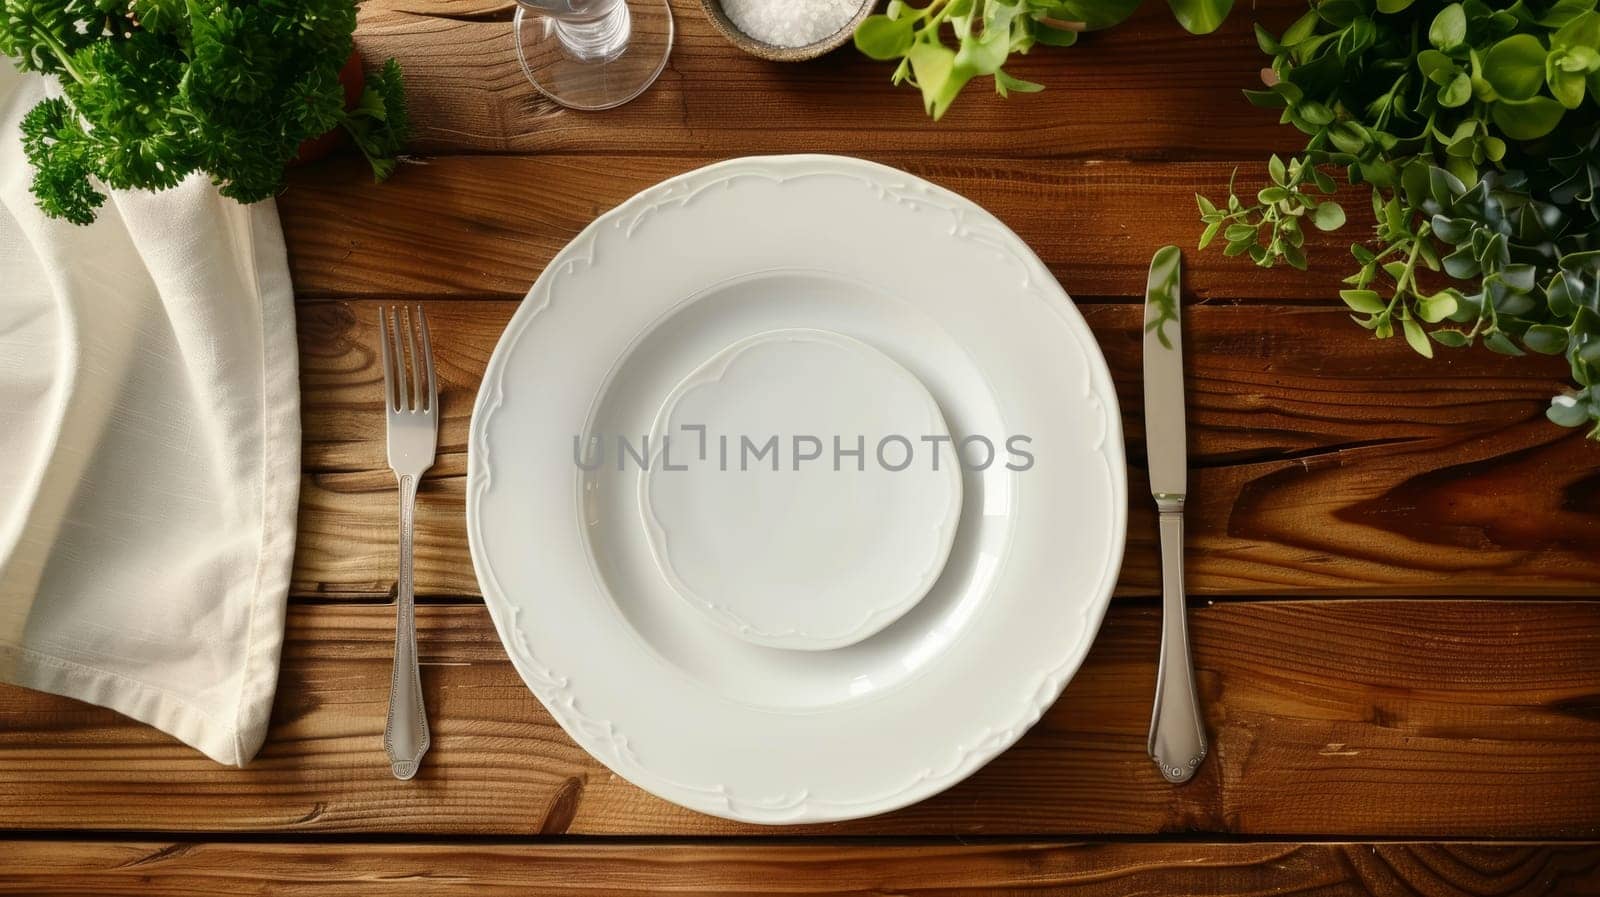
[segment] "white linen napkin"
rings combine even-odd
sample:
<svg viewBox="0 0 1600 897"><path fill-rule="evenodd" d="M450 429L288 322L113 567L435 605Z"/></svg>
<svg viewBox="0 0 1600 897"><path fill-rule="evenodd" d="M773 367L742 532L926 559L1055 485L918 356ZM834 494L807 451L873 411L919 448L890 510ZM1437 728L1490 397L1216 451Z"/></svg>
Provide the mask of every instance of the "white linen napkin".
<svg viewBox="0 0 1600 897"><path fill-rule="evenodd" d="M34 206L18 120L55 85L0 61L0 472L0 680L106 706L166 731L223 764L244 765L264 741L278 667L293 546L299 480L300 424L292 291L274 202L243 206L220 196L203 175L161 193L114 191L90 227L47 218Z"/></svg>

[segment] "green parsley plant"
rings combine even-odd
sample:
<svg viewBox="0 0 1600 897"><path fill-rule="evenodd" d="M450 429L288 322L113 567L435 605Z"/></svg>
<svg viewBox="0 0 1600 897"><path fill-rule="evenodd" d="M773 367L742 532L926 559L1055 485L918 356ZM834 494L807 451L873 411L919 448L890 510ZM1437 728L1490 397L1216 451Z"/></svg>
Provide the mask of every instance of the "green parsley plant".
<svg viewBox="0 0 1600 897"><path fill-rule="evenodd" d="M194 171L205 171L225 195L245 203L264 199L282 190L285 167L304 141L343 126L370 162L379 181L391 173L408 131L401 73L392 59L370 78L356 106L347 110L339 74L350 55L357 14L351 0L0 0L0 52L12 57L20 69L58 76L64 97L42 100L22 120L23 143L36 172L32 188L40 208L50 215L88 224L105 198L99 187L164 190Z"/></svg>

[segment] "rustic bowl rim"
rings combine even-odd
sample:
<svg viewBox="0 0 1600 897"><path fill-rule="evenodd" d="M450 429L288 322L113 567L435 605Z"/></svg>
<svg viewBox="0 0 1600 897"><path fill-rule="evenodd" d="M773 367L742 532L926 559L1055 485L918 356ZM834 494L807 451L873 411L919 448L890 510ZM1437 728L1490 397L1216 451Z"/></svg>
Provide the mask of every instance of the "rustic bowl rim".
<svg viewBox="0 0 1600 897"><path fill-rule="evenodd" d="M856 28L877 7L877 0L861 0L859 9L838 31L818 41L799 47L779 47L756 39L740 30L728 17L722 6L721 0L701 0L701 6L707 17L719 33L732 44L756 57L772 61L784 62L803 61L817 58L843 45L850 40Z"/></svg>

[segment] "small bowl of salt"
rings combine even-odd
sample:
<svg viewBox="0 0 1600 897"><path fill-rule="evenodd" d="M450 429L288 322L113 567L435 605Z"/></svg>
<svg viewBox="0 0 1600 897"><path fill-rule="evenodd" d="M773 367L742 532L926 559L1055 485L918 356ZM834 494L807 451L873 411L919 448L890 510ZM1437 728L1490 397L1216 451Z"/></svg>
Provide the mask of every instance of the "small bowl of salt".
<svg viewBox="0 0 1600 897"><path fill-rule="evenodd" d="M877 0L701 0L705 11L714 26L731 42L748 53L767 60L788 62L815 59L849 41L857 25L870 14Z"/></svg>

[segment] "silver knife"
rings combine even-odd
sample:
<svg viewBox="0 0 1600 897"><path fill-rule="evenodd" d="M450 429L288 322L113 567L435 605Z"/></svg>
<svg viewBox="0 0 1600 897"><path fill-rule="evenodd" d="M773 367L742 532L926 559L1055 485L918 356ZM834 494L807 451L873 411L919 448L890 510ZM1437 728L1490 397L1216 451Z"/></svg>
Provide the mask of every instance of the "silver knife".
<svg viewBox="0 0 1600 897"><path fill-rule="evenodd" d="M1145 434L1151 491L1158 508L1163 595L1161 648L1148 751L1168 782L1183 783L1193 777L1207 753L1207 743L1196 689L1187 633L1183 569L1183 510L1187 487L1186 431L1180 311L1181 254L1176 245L1159 249L1152 259L1147 282L1143 352L1145 395Z"/></svg>

